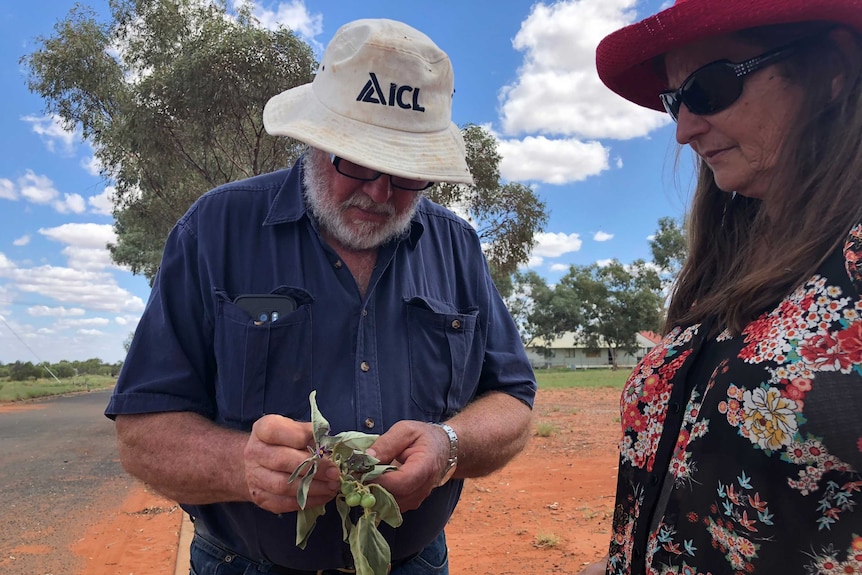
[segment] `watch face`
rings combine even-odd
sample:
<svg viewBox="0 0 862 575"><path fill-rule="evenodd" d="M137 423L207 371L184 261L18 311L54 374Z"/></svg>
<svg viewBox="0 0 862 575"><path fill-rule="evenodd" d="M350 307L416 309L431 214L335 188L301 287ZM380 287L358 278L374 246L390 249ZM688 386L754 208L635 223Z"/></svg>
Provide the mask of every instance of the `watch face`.
<svg viewBox="0 0 862 575"><path fill-rule="evenodd" d="M447 483L453 476L457 466L457 461L450 461L450 462L443 476L438 484L438 487L443 485Z"/></svg>

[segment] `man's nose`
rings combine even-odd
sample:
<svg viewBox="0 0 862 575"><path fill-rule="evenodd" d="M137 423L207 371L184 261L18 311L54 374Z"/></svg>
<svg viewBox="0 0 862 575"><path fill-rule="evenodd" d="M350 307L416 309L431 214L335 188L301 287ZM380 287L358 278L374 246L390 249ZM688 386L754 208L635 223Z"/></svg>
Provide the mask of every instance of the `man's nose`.
<svg viewBox="0 0 862 575"><path fill-rule="evenodd" d="M365 182L363 186L363 192L375 202L378 203L387 203L392 196L392 192L390 178L387 174L382 174L376 180Z"/></svg>

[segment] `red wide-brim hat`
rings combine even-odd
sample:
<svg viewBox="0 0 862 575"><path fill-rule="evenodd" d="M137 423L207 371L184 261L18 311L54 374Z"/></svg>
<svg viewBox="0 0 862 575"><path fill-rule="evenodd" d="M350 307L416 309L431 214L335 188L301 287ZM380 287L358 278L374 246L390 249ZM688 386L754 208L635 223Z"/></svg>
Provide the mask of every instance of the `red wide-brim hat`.
<svg viewBox="0 0 862 575"><path fill-rule="evenodd" d="M841 23L862 33L862 0L677 0L673 6L641 21L623 28L605 37L597 47L596 60L599 77L613 91L636 104L660 111L664 109L658 94L668 88L653 59L675 49L706 38L760 26L809 21L823 21Z"/></svg>

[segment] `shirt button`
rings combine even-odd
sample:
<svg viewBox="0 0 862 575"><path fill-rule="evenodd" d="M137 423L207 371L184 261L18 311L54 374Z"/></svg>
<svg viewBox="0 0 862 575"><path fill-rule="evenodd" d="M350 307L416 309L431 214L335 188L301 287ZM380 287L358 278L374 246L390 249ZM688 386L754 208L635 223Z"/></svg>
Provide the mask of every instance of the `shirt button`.
<svg viewBox="0 0 862 575"><path fill-rule="evenodd" d="M338 260L333 264L336 269L339 269L343 267L342 261Z"/></svg>
<svg viewBox="0 0 862 575"><path fill-rule="evenodd" d="M362 316L365 317L368 315L368 311L367 309L363 309L361 313Z"/></svg>
<svg viewBox="0 0 862 575"><path fill-rule="evenodd" d="M375 424L374 420L370 418L367 418L364 422L365 427L369 429L373 428Z"/></svg>
<svg viewBox="0 0 862 575"><path fill-rule="evenodd" d="M453 329L460 329L461 325L461 321L456 319L452 321L451 325Z"/></svg>
<svg viewBox="0 0 862 575"><path fill-rule="evenodd" d="M650 479L650 483L654 486L658 484L659 482L659 478L657 474L653 474Z"/></svg>
<svg viewBox="0 0 862 575"><path fill-rule="evenodd" d="M363 361L362 363L361 361L360 367L361 371L366 372L368 372L370 370L370 366L367 361Z"/></svg>
<svg viewBox="0 0 862 575"><path fill-rule="evenodd" d="M670 404L670 409L671 413L675 414L679 413L681 408L679 403L675 402Z"/></svg>

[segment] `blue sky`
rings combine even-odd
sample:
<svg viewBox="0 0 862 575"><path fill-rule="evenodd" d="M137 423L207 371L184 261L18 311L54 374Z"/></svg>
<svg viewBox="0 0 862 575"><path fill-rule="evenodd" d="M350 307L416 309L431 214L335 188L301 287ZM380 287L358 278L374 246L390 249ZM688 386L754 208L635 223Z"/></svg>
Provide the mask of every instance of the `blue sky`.
<svg viewBox="0 0 862 575"><path fill-rule="evenodd" d="M381 0L296 0L289 2L258 0L251 5L262 26L288 25L314 47L318 56L339 26L356 18L383 17L404 21L429 35L451 58L455 72L454 122L482 124L498 137L503 178L533 186L549 208L550 218L528 265L553 284L572 266L617 259L626 264L638 258L651 259L648 240L661 216L681 217L687 201L690 176L673 176L677 153L672 123L663 114L638 108L605 89L595 73L594 46L609 32L659 10L660 0L573 0L551 3L516 0L419 0L396 2ZM68 132L45 113L42 99L26 90L26 72L18 60L36 48L36 37L51 35L55 24L64 18L75 2L63 0L6 1L0 9L0 84L4 85L0 147L0 362L79 360L97 357L110 363L124 358L123 342L134 329L150 292L146 280L114 265L104 245L113 240L109 182L102 179L92 161L93 149L75 132ZM82 1L102 13L107 12L107 0ZM683 167L690 163L685 152L679 161Z"/></svg>

